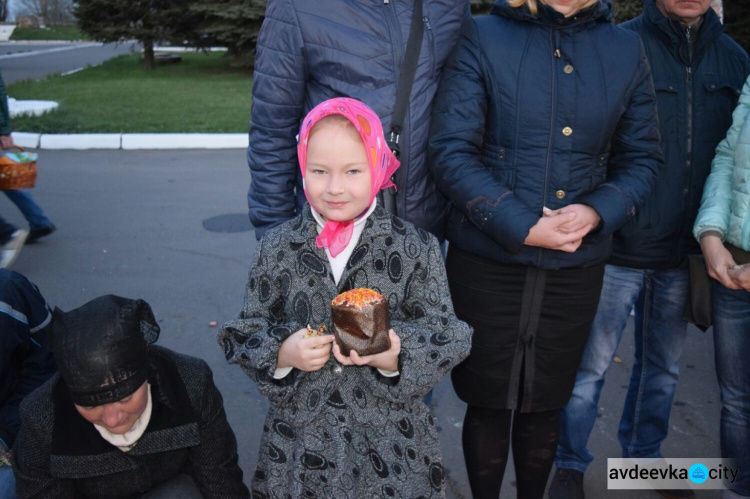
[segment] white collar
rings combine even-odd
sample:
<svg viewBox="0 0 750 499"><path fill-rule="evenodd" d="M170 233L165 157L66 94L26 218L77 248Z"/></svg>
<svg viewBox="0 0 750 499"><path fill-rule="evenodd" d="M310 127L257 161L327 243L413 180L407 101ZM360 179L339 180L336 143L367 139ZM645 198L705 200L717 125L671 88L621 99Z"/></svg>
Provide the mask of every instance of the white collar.
<svg viewBox="0 0 750 499"><path fill-rule="evenodd" d="M377 205L377 198L374 198L372 203L365 213L360 217L354 220L354 226L356 227L360 225L366 221L375 209ZM325 225L326 221L314 208L310 203L311 212L314 218L321 230Z"/></svg>
<svg viewBox="0 0 750 499"><path fill-rule="evenodd" d="M122 451L127 452L133 448L145 431L148 425L152 411L152 401L150 384L147 384L147 404L145 410L134 423L130 430L123 434L114 434L110 432L105 428L94 423L95 428L105 440L121 449Z"/></svg>

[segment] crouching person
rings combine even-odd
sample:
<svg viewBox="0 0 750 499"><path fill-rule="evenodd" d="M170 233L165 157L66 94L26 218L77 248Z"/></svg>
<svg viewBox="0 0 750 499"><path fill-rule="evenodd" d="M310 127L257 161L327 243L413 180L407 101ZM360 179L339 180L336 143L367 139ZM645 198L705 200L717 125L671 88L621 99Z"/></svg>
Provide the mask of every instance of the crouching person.
<svg viewBox="0 0 750 499"><path fill-rule="evenodd" d="M249 498L238 463L236 439L226 419L221 395L213 382L211 370L204 361L154 345L160 329L147 302L108 295L96 299L67 313L55 308L52 325L52 344L59 371L50 381L26 398L21 406L21 429L14 446L13 465L19 498L117 497Z"/></svg>

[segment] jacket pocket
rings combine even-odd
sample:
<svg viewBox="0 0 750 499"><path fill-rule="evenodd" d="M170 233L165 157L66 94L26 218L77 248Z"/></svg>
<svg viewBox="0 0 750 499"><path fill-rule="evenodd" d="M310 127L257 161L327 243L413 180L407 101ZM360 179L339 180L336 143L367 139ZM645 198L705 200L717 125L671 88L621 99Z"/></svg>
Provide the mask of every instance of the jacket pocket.
<svg viewBox="0 0 750 499"><path fill-rule="evenodd" d="M659 122L659 127L663 142L669 135L673 135L678 133L679 123L678 119L679 109L679 87L674 83L663 81L654 81L654 86L657 96L657 110Z"/></svg>
<svg viewBox="0 0 750 499"><path fill-rule="evenodd" d="M590 192L606 181L607 177L607 168L609 157L609 153L597 153L590 178L589 191Z"/></svg>
<svg viewBox="0 0 750 499"><path fill-rule="evenodd" d="M734 99L738 99L741 93L741 88L737 86L727 82L723 82L718 80L708 79L703 81L703 87L706 92L728 92L732 95Z"/></svg>
<svg viewBox="0 0 750 499"><path fill-rule="evenodd" d="M500 182L509 189L513 189L516 178L516 169L512 166L512 162L509 157L509 150L505 147L493 144L485 143L482 151L481 158L482 164L490 171L494 178Z"/></svg>
<svg viewBox="0 0 750 499"><path fill-rule="evenodd" d="M707 75L701 82L704 103L700 109L700 118L704 124L711 124L704 127L701 135L703 140L712 145L725 138L727 128L732 124L731 116L737 104L742 88L725 80L718 80L712 75Z"/></svg>

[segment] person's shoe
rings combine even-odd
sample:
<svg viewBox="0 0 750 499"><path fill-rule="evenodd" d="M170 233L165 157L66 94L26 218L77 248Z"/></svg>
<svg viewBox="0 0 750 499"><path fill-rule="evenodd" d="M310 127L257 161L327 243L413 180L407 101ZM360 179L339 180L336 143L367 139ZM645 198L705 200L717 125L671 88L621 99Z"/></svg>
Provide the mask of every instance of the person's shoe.
<svg viewBox="0 0 750 499"><path fill-rule="evenodd" d="M695 498L694 492L690 489L659 489L654 491L663 497L669 499L676 499Z"/></svg>
<svg viewBox="0 0 750 499"><path fill-rule="evenodd" d="M580 471L569 469L557 469L553 478L549 491L549 499L584 499L583 480L584 474Z"/></svg>
<svg viewBox="0 0 750 499"><path fill-rule="evenodd" d="M34 229L30 231L27 239L25 244L30 244L34 243L39 239L48 235L56 231L56 226L52 225L38 229Z"/></svg>
<svg viewBox="0 0 750 499"><path fill-rule="evenodd" d="M19 254L21 249L23 246L28 235L28 231L21 229L17 229L12 235L10 240L0 248L0 268L8 268L14 263Z"/></svg>

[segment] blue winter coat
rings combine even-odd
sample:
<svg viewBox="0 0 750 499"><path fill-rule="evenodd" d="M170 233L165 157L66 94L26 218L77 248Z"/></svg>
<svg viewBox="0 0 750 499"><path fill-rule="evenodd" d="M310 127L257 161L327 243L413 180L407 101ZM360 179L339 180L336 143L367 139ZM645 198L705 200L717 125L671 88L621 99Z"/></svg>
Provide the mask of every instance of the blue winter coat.
<svg viewBox="0 0 750 499"><path fill-rule="evenodd" d="M314 106L327 99L343 96L359 99L371 107L382 120L384 131L389 131L397 84L411 22L414 0L269 0L263 25L258 39L253 90L252 114L247 157L252 176L248 196L249 212L258 239L271 227L294 217L305 204L296 152L296 138L301 120ZM441 70L455 43L463 19L470 15L467 0L423 0L424 34L401 145L401 167L396 173L398 215L442 239L447 203L432 181L426 163L426 150L432 99L436 91Z"/></svg>
<svg viewBox="0 0 750 499"><path fill-rule="evenodd" d="M700 209L694 227L694 234L697 240L707 231L716 231L721 234L723 241L749 252L750 250L750 79L749 77L744 86L738 105L733 114L733 122L725 138L718 146L706 184Z"/></svg>
<svg viewBox="0 0 750 499"><path fill-rule="evenodd" d="M9 448L13 445L20 427L19 407L23 399L47 381L57 371L55 361L49 343L48 335L52 314L50 309L36 285L19 273L5 269L0 269L0 443Z"/></svg>
<svg viewBox="0 0 750 499"><path fill-rule="evenodd" d="M655 0L645 0L643 15L621 26L640 34L650 62L655 86L665 168L653 193L646 201L636 217L615 234L612 263L623 266L641 268L674 268L679 266L688 254L697 254L701 251L691 232L716 147L724 137L732 122L732 112L735 107L743 84L750 70L750 60L744 50L724 33L719 19L712 9L708 10L697 33L692 58L689 52L686 34L677 21L672 21L663 16L656 6Z"/></svg>
<svg viewBox="0 0 750 499"><path fill-rule="evenodd" d="M653 87L645 52L636 34L611 25L609 3L598 4L567 19L542 3L538 17L532 16L526 7L510 8L504 0L497 1L490 15L475 18L465 23L455 52L444 70L433 113L430 142L430 163L439 187L453 203L446 232L451 244L483 257L505 263L516 263L551 269L587 266L602 262L610 255L612 233L633 216L652 188L662 164ZM530 228L539 220L544 206L554 210L575 202L593 207L603 219L598 229L586 237L580 248L573 254L523 245Z"/></svg>

